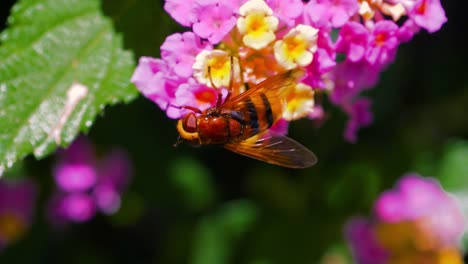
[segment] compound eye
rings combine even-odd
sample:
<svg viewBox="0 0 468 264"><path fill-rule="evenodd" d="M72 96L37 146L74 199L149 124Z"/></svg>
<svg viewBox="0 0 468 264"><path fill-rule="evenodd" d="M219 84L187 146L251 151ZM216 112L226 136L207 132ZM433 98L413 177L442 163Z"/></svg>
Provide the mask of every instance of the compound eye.
<svg viewBox="0 0 468 264"><path fill-rule="evenodd" d="M183 123L183 127L185 131L189 133L193 133L197 132L197 119L195 115L196 114L190 113L185 117L184 118Z"/></svg>

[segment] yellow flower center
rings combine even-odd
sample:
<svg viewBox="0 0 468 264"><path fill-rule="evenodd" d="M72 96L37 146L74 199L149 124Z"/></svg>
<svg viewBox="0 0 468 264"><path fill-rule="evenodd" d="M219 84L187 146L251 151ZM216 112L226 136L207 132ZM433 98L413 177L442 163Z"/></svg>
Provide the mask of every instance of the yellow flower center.
<svg viewBox="0 0 468 264"><path fill-rule="evenodd" d="M317 36L318 30L310 26L302 25L298 25L287 33L282 40L277 41L274 45L274 53L275 57L280 64L287 69L291 69L298 66L305 66L311 63L313 59L313 54L317 48Z"/></svg>
<svg viewBox="0 0 468 264"><path fill-rule="evenodd" d="M258 35L262 34L266 31L268 30L268 26L265 20L265 16L264 13L257 12L253 12L255 13L252 13L247 17L246 18L247 34L251 34Z"/></svg>
<svg viewBox="0 0 468 264"><path fill-rule="evenodd" d="M285 109L283 113L283 118L289 121L296 120L306 116L310 113L314 105L314 92L310 86L300 83L298 83L295 87L291 88L288 95L286 99L287 104Z"/></svg>
<svg viewBox="0 0 468 264"><path fill-rule="evenodd" d="M269 6L262 0L249 0L240 7L240 16L237 21L237 29L242 36L242 40L245 45L256 50L264 48L276 38L274 32L277 28L279 22L278 18L272 16L273 12Z"/></svg>
<svg viewBox="0 0 468 264"><path fill-rule="evenodd" d="M285 42L285 47L289 52L290 56L293 58L297 58L299 57L306 51L307 47L306 40L302 37L297 35L293 35L282 40Z"/></svg>
<svg viewBox="0 0 468 264"><path fill-rule="evenodd" d="M231 58L228 53L222 50L215 50L209 51L205 50L197 55L196 60L193 66L194 72L194 76L198 81L198 82L206 85L210 87L214 87L218 88L222 87L226 87L229 85L231 77ZM237 71L235 66L238 62L237 58L233 58L234 68L234 76L237 76Z"/></svg>
<svg viewBox="0 0 468 264"><path fill-rule="evenodd" d="M378 243L390 253L390 258L387 263L393 264L408 263L423 263L446 264L461 264L461 252L452 245L444 245L429 225L429 219L422 218L417 220L397 222L398 223L380 223L376 225L374 230Z"/></svg>

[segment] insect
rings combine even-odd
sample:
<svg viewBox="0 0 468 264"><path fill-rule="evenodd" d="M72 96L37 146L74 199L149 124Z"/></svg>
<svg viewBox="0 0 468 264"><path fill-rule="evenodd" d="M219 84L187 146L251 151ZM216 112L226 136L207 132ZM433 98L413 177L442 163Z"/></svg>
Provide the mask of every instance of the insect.
<svg viewBox="0 0 468 264"><path fill-rule="evenodd" d="M233 94L237 91L232 91L232 79L229 88L229 93L223 103L221 93L218 97L217 105L204 111L188 106L184 108L192 111L177 121L177 129L180 135L179 140L184 140L195 146L212 144L219 145L234 152L269 163L290 168L305 168L314 165L317 161L317 157L308 149L287 136L276 134L268 129L281 117L284 108L287 91L305 72L301 69L292 69L272 76L242 93Z"/></svg>

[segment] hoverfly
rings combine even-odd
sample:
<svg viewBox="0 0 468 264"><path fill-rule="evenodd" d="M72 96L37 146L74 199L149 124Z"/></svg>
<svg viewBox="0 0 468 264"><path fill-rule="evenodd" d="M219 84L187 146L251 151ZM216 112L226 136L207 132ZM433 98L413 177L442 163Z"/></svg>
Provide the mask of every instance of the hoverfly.
<svg viewBox="0 0 468 264"><path fill-rule="evenodd" d="M223 103L221 94L219 94L217 105L202 112L194 107L183 107L192 111L177 121L177 129L180 135L179 140L183 140L195 145L206 145L211 144L220 145L227 149L240 154L272 164L292 168L304 168L312 166L317 162L317 158L311 151L287 136L276 134L268 129L281 117L286 103L285 99L289 88L296 83L298 79L304 75L304 69L293 69L279 73L268 78L244 92L236 94L232 90L232 71L228 95Z"/></svg>

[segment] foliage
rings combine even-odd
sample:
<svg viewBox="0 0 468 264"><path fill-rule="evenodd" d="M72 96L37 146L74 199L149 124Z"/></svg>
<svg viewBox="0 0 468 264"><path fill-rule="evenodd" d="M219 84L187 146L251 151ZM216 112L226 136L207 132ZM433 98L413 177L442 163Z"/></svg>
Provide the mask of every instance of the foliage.
<svg viewBox="0 0 468 264"><path fill-rule="evenodd" d="M56 0L46 1L20 1L13 9L8 21L10 26L0 36L2 43L0 47L0 115L2 119L0 126L2 133L0 140L0 174L18 160L31 153L40 158L54 150L58 145L67 146L80 131L88 131L97 115L102 112L107 104L115 104L119 102L128 102L136 96L136 90L128 82L134 64L131 53L123 50L121 38L114 32L111 22L102 15L97 1L92 0L78 1Z"/></svg>

